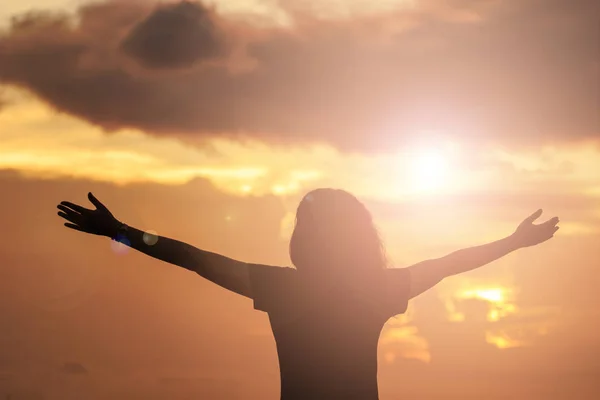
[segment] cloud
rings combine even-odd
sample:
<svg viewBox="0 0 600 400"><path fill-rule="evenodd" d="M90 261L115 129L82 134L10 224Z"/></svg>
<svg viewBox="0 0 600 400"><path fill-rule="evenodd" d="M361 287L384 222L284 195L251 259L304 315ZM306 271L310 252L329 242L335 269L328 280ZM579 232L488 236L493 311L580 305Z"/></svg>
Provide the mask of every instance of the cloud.
<svg viewBox="0 0 600 400"><path fill-rule="evenodd" d="M214 23L215 15L198 3L182 2L159 7L146 18L134 27L124 39L121 44L122 49L130 56L136 59L143 65L149 68L167 68L188 67L199 61L212 58L221 54L223 50L223 44Z"/></svg>
<svg viewBox="0 0 600 400"><path fill-rule="evenodd" d="M196 139L212 135L244 136L276 143L300 143L324 141L346 150L384 149L389 145L428 130L439 130L466 139L538 141L593 136L600 132L597 112L600 57L596 18L600 5L594 0L575 0L567 8L561 0L539 1L480 2L457 0L442 8L429 0L413 8L345 19L315 19L298 12L288 11L294 22L289 28L259 27L218 14L195 2L175 3L154 8L141 2L113 2L85 5L78 10L78 24L63 14L31 13L14 19L11 27L0 39L0 81L28 88L58 109L85 119L110 131L131 126L155 134L167 134Z"/></svg>

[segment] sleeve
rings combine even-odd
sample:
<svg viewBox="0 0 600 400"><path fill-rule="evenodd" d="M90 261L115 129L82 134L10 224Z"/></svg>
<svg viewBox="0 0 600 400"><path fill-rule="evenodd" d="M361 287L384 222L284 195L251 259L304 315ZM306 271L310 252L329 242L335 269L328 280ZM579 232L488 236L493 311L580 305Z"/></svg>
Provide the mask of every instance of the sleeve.
<svg viewBox="0 0 600 400"><path fill-rule="evenodd" d="M250 283L254 305L254 309L267 312L272 312L277 310L284 305L292 292L295 274L295 269L287 267L281 267L256 264L249 264L249 273Z"/></svg>
<svg viewBox="0 0 600 400"><path fill-rule="evenodd" d="M385 295L386 313L389 318L396 315L405 313L408 307L408 302L410 298L410 270L407 268L390 268L385 271L387 276L384 291Z"/></svg>

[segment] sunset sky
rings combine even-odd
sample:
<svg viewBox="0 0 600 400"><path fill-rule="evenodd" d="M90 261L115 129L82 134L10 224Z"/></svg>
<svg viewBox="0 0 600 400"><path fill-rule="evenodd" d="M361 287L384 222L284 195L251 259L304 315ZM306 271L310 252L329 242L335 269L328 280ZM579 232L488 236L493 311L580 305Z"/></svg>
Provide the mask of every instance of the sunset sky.
<svg viewBox="0 0 600 400"><path fill-rule="evenodd" d="M65 229L55 207L62 199L89 206L85 195L91 190L122 222L245 261L290 266L287 246L298 202L307 191L319 187L343 188L358 196L371 210L394 266L400 267L510 235L523 218L543 207L543 220L559 215L561 229L552 241L512 254L482 269L446 280L411 302L407 313L389 321L381 335L379 350L379 382L382 399L600 399L600 289L600 2L591 0L216 0L204 2L153 1L8 0L0 4L0 222L4 228L0 242L0 399L119 399L276 399L279 391L277 358L266 315L252 309L252 301L233 295L194 274L112 245L110 240Z"/></svg>

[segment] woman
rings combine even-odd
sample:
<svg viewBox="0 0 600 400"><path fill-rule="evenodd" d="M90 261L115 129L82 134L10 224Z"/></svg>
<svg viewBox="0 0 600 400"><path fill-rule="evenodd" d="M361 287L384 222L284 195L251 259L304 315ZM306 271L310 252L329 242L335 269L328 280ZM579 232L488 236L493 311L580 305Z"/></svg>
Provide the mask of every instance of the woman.
<svg viewBox="0 0 600 400"><path fill-rule="evenodd" d="M388 268L383 248L370 214L359 200L346 191L333 189L317 189L306 195L297 209L296 224L290 243L290 256L295 268L284 268L240 262L221 255L201 250L182 242L160 236L157 241L144 240L144 232L121 223L90 192L87 196L96 209L91 210L63 200L58 206L58 215L69 221L64 226L84 232L110 237L148 255L190 270L223 287L253 300L255 309L267 312L276 342L280 367L282 400L358 399L363 400L378 400L377 371L377 347L380 331L390 317L405 312L410 299L429 289L446 277L478 268L515 250L541 243L551 238L558 229L556 217L539 225L532 224L541 215L542 209L524 220L510 236L492 243L457 251L441 258L428 260L406 268Z"/></svg>

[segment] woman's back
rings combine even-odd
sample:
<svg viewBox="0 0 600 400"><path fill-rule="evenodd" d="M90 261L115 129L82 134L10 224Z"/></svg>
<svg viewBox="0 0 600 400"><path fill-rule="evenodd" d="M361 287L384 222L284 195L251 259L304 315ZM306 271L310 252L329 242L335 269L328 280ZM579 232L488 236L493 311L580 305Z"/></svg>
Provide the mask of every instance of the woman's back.
<svg viewBox="0 0 600 400"><path fill-rule="evenodd" d="M351 284L343 281L331 282L306 278L295 269L251 264L250 273L255 308L268 312L277 347L280 367L282 400L303 399L359 399L366 400L378 398L377 377L377 344L382 327L389 318L406 310L408 299L408 277L405 269L385 269L379 279Z"/></svg>

